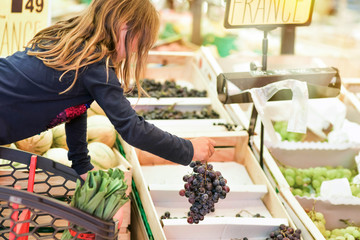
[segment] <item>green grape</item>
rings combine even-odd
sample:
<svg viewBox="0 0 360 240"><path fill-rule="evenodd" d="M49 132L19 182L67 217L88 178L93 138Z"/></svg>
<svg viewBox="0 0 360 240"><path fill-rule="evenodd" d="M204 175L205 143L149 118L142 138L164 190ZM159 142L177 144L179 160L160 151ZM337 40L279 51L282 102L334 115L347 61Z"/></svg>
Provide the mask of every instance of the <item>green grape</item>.
<svg viewBox="0 0 360 240"><path fill-rule="evenodd" d="M348 226L345 230L345 234L346 233L353 235L353 232L358 229L357 228L357 227L352 226Z"/></svg>
<svg viewBox="0 0 360 240"><path fill-rule="evenodd" d="M314 178L318 180L321 182L321 183L327 179L323 176L319 176L319 177Z"/></svg>
<svg viewBox="0 0 360 240"><path fill-rule="evenodd" d="M303 192L303 196L307 197L311 197L311 194L308 192Z"/></svg>
<svg viewBox="0 0 360 240"><path fill-rule="evenodd" d="M311 178L309 177L304 177L303 179L303 183L306 184L310 184L311 182Z"/></svg>
<svg viewBox="0 0 360 240"><path fill-rule="evenodd" d="M344 177L344 173L343 169L337 169L336 174L336 178L343 178Z"/></svg>
<svg viewBox="0 0 360 240"><path fill-rule="evenodd" d="M287 121L275 121L273 125L275 131L281 135L282 141L293 141L298 142L303 140L306 136L306 134L292 132L288 132L287 129L287 125L288 125Z"/></svg>
<svg viewBox="0 0 360 240"><path fill-rule="evenodd" d="M326 222L324 216L321 212L317 212L316 211L315 216L316 221L318 221L324 224L325 227Z"/></svg>
<svg viewBox="0 0 360 240"><path fill-rule="evenodd" d="M286 176L285 178L290 187L293 187L295 183L295 181L294 177L290 176Z"/></svg>
<svg viewBox="0 0 360 240"><path fill-rule="evenodd" d="M322 222L314 221L315 226L317 227L323 236L325 236L325 232L326 230L325 226Z"/></svg>
<svg viewBox="0 0 360 240"><path fill-rule="evenodd" d="M356 196L359 192L360 194L360 188L353 184L350 186L351 191L353 196Z"/></svg>
<svg viewBox="0 0 360 240"><path fill-rule="evenodd" d="M351 234L347 233L345 233L343 237L345 237L346 240L355 240L355 239Z"/></svg>
<svg viewBox="0 0 360 240"><path fill-rule="evenodd" d="M332 170L328 170L326 175L327 179L332 180L336 178L337 176L337 171L334 169L330 169Z"/></svg>
<svg viewBox="0 0 360 240"><path fill-rule="evenodd" d="M288 176L295 177L296 173L295 170L291 168L287 168L285 171L285 175Z"/></svg>
<svg viewBox="0 0 360 240"><path fill-rule="evenodd" d="M303 186L302 189L304 193L309 193L310 194L315 193L315 191L313 187L311 186L313 185L306 185L308 186Z"/></svg>
<svg viewBox="0 0 360 240"><path fill-rule="evenodd" d="M346 240L346 238L342 236L338 236L334 239L337 240Z"/></svg>
<svg viewBox="0 0 360 240"><path fill-rule="evenodd" d="M318 180L316 179L312 181L312 186L315 188L319 188L321 186L321 182Z"/></svg>
<svg viewBox="0 0 360 240"><path fill-rule="evenodd" d="M312 173L314 173L309 169L301 169L302 172L304 176L304 178L311 178L312 177Z"/></svg>
<svg viewBox="0 0 360 240"><path fill-rule="evenodd" d="M360 238L360 228L356 229L353 231L353 236L356 238Z"/></svg>
<svg viewBox="0 0 360 240"><path fill-rule="evenodd" d="M298 175L295 177L295 182L297 186L301 186L305 183L303 183L303 179L302 176Z"/></svg>
<svg viewBox="0 0 360 240"><path fill-rule="evenodd" d="M324 167L318 167L314 168L314 176L320 177L321 176L326 176L327 169Z"/></svg>
<svg viewBox="0 0 360 240"><path fill-rule="evenodd" d="M331 235L331 231L330 230L326 230L325 233L325 235L324 235L327 240Z"/></svg>
<svg viewBox="0 0 360 240"><path fill-rule="evenodd" d="M298 188L296 188L292 189L292 191L293 195L302 196L303 196L303 191L302 190Z"/></svg>
<svg viewBox="0 0 360 240"><path fill-rule="evenodd" d="M352 177L352 173L351 170L347 169L343 169L343 176L346 178L350 181Z"/></svg>
<svg viewBox="0 0 360 240"><path fill-rule="evenodd" d="M311 178L314 176L314 168L309 168L307 172L307 176Z"/></svg>
<svg viewBox="0 0 360 240"><path fill-rule="evenodd" d="M307 214L313 222L316 227L317 227L324 237L328 234L330 233L326 232L326 226L325 228L326 221L323 214L320 212L318 212L313 209L313 210L307 212Z"/></svg>
<svg viewBox="0 0 360 240"><path fill-rule="evenodd" d="M340 229L336 228L338 229L334 229L331 231L331 235L334 236L341 236L342 234L342 233L341 229Z"/></svg>

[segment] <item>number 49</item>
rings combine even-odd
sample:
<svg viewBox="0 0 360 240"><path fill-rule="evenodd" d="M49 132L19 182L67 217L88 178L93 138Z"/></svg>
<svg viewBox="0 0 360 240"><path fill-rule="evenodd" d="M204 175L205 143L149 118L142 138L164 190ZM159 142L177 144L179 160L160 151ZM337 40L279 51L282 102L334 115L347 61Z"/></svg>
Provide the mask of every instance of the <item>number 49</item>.
<svg viewBox="0 0 360 240"><path fill-rule="evenodd" d="M34 8L35 8L35 10L35 11L40 13L41 12L42 12L44 5L44 4L43 0L27 0L25 7L25 9L27 9L31 12L33 12ZM35 3L35 7L34 6L34 1Z"/></svg>

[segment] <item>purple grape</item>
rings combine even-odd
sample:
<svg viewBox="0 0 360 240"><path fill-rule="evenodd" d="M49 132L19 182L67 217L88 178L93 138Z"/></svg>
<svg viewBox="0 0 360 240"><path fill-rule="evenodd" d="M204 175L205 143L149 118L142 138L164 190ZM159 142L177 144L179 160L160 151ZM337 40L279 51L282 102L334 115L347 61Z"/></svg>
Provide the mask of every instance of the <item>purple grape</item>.
<svg viewBox="0 0 360 240"><path fill-rule="evenodd" d="M227 183L226 179L223 177L219 171L213 171L213 165L205 163L204 164L199 161L191 162L190 167L193 169L191 174L183 175L184 189L179 191L180 196L185 196L188 200L191 205L190 210L188 213L188 223L192 224L192 222L196 224L203 220L205 215L211 212L215 212L214 204L218 202L219 199L224 199L226 195L231 189L226 185Z"/></svg>

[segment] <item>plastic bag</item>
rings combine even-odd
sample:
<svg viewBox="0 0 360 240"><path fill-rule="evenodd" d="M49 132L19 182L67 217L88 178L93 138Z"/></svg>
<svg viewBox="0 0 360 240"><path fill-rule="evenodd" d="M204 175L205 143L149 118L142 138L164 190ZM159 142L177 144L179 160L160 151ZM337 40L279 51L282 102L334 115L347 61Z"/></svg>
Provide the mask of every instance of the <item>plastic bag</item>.
<svg viewBox="0 0 360 240"><path fill-rule="evenodd" d="M288 79L268 84L263 87L259 88L254 88L247 90L251 94L253 101L255 107L264 125L264 128L273 142L277 142L279 141L276 135L271 121L264 113L264 109L267 102L272 96L280 90L286 89L290 89L293 95L292 100L292 107L290 117L288 121L288 126L287 131L292 132L302 133L306 133L307 126L308 102L308 92L307 83L297 80L292 79ZM284 109L285 111L288 109Z"/></svg>

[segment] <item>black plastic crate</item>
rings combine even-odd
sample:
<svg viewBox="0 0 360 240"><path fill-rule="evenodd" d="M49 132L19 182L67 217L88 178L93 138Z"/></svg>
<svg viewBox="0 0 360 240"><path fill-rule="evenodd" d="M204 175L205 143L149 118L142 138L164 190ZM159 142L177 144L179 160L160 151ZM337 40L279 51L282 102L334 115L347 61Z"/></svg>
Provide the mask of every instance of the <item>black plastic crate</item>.
<svg viewBox="0 0 360 240"><path fill-rule="evenodd" d="M73 169L61 164L40 156L19 150L4 147L0 147L0 159L7 160L0 164L0 239L16 239L20 240L31 239L60 239L64 230L71 229L73 237L67 239L82 239L79 234L91 233L89 235L85 235L86 239L117 239L118 229L117 222L106 222L69 205L70 199L75 190L77 178L81 180L78 175ZM36 155L37 161L33 193L26 191L28 184L31 157ZM29 224L29 232L20 234L19 228L25 224ZM20 218L27 210L29 213L29 218Z"/></svg>

